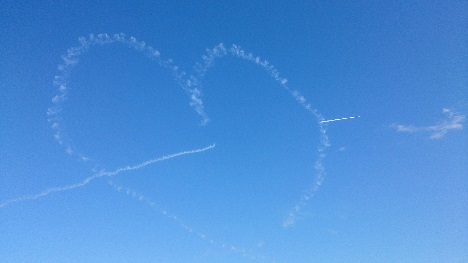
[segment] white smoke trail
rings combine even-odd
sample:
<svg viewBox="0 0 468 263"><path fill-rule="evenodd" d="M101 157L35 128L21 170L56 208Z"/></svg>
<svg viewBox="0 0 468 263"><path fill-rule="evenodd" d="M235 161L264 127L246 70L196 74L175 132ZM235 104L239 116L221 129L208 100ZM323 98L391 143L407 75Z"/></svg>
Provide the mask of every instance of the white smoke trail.
<svg viewBox="0 0 468 263"><path fill-rule="evenodd" d="M143 203L147 205L156 211L176 224L183 229L188 233L209 244L214 247L232 252L250 260L260 260L264 261L268 258L265 256L256 254L254 249L248 249L245 247L218 241L210 237L206 234L202 232L196 230L185 223L177 216L164 209L159 206L151 199L131 189L120 186L116 184L112 181L108 181L109 185L115 190L120 193L126 194L134 199Z"/></svg>
<svg viewBox="0 0 468 263"><path fill-rule="evenodd" d="M296 222L300 217L301 210L306 206L308 202L314 195L317 191L321 185L324 179L325 173L325 168L322 163L322 161L326 156L321 156L315 163L314 167L317 173L315 180L311 187L307 191L301 198L301 199L288 214L286 219L283 222L282 227L287 228L295 225Z"/></svg>
<svg viewBox="0 0 468 263"><path fill-rule="evenodd" d="M326 127L324 119L322 115L318 113L307 100L299 91L290 88L287 83L287 79L280 76L280 74L276 67L266 60L262 59L258 56L248 53L239 46L234 44L227 50L222 43L211 49L207 49L207 54L202 57L204 62L196 64L195 69L197 76L192 75L187 82L188 86L201 86L201 80L205 75L209 68L213 67L215 60L223 57L229 54L233 56L253 63L259 66L264 70L284 89L306 110L312 114L316 118L320 131L320 144L318 147L319 156L315 163L314 168L316 172L315 178L311 186L301 198L299 202L292 208L287 217L283 223L283 227L288 227L294 225L301 211L313 196L323 182L325 174L325 169L323 165L323 159L326 157L325 150L330 146L329 139L326 133Z"/></svg>
<svg viewBox="0 0 468 263"><path fill-rule="evenodd" d="M27 200L34 200L48 195L52 193L65 191L81 187L86 185L92 181L98 178L106 176L109 177L114 176L120 173L139 169L151 164L162 161L185 155L203 152L215 147L215 143L206 147L198 149L185 151L156 158L149 160L133 166L127 166L119 168L111 172L101 171L89 177L78 183L73 184L60 187L55 187L47 189L37 194L32 195L28 195L16 198L7 200L0 202L0 208L10 204Z"/></svg>
<svg viewBox="0 0 468 263"><path fill-rule="evenodd" d="M191 75L189 80L187 82L188 86L195 86L200 84L202 79L210 68L215 65L215 60L223 57L228 54L256 64L264 69L272 77L277 81L279 85L289 92L299 104L312 113L321 122L323 118L312 106L302 94L298 91L290 88L287 84L287 79L280 76L280 74L276 67L266 60L263 60L259 57L245 51L239 46L234 44L228 49L225 48L223 42L212 49L207 49L207 55L202 55L203 63L197 63L194 69L197 73L198 76Z"/></svg>
<svg viewBox="0 0 468 263"><path fill-rule="evenodd" d="M98 45L123 44L141 53L150 59L157 61L161 67L169 69L177 81L188 94L191 100L190 104L202 118L202 124L208 123L208 118L204 111L203 101L199 99L200 93L197 89L191 89L182 84L181 80L185 74L184 72L179 72L179 67L173 64L172 59L162 60L160 56L160 52L148 45L143 41L139 41L133 37L127 37L122 33L111 36L104 34L97 34L99 35L90 34L89 37L79 37L80 46L69 48L62 58L64 63L58 66L59 74L55 76L53 84L58 88L58 94L52 98L53 106L47 110L48 120L52 128L55 132L54 137L57 142L65 147L65 152L69 155L75 156L84 161L92 159L82 153L77 153L72 146L71 139L66 137L63 129L61 113L63 108L63 104L68 98L69 84L68 79L73 69L79 62L79 57L86 53L92 47Z"/></svg>
<svg viewBox="0 0 468 263"><path fill-rule="evenodd" d="M326 123L339 121L353 119L362 117L360 116L350 116L352 117L347 117L334 119L324 120L320 121L320 123Z"/></svg>
<svg viewBox="0 0 468 263"><path fill-rule="evenodd" d="M264 70L302 106L306 110L310 112L316 118L320 131L320 144L318 147L319 156L315 163L316 177L312 185L306 193L290 212L285 222L295 222L295 219L302 209L317 190L324 179L325 169L322 163L326 156L325 151L330 145L328 137L326 133L326 123L332 120L326 120L312 106L301 93L296 90L289 87L286 78L281 77L279 71L271 64L267 60L263 60L259 57L245 51L240 47L234 44L227 50L222 43L211 49L207 49L206 55L202 56L203 62L195 65L194 69L196 73L187 77L185 72L179 72L179 68L173 64L172 59L162 60L158 51L133 37L127 38L123 33L110 36L106 34L100 34L96 36L92 34L87 37L83 37L79 38L80 46L69 49L66 55L63 56L64 64L59 66L60 74L55 77L54 85L58 87L59 94L53 98L54 106L48 109L49 121L55 131L54 136L58 143L64 145L67 153L71 155L76 155L82 160L89 160L90 158L82 154L77 154L71 146L70 140L65 137L61 128L61 118L60 114L63 102L67 99L68 86L67 79L72 69L78 62L78 58L92 46L97 45L106 45L116 43L124 44L142 53L146 56L151 59L157 60L162 67L170 69L179 85L187 92L191 100L190 104L202 118L201 124L204 125L208 123L209 119L204 110L204 106L201 96L201 82L209 68L213 67L215 60L224 57L228 54L256 64ZM286 225L291 225L294 223L289 223Z"/></svg>

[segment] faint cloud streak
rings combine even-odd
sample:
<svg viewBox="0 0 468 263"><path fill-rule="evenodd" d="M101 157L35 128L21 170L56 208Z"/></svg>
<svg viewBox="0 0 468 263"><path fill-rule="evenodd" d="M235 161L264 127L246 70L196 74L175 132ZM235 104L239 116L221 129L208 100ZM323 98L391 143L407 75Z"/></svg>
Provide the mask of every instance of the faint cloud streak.
<svg viewBox="0 0 468 263"><path fill-rule="evenodd" d="M390 126L398 132L414 133L421 132L427 132L431 133L429 137L431 139L440 139L444 137L450 130L463 130L463 124L462 124L465 120L465 115L459 114L451 109L443 108L442 112L447 115L447 119L437 124L429 126L417 126L411 125L393 124Z"/></svg>

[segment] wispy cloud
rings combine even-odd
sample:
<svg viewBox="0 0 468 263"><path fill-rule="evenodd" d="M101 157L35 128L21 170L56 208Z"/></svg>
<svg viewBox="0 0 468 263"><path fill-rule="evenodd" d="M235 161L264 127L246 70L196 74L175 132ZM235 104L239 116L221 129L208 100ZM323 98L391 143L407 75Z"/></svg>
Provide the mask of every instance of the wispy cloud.
<svg viewBox="0 0 468 263"><path fill-rule="evenodd" d="M447 115L447 119L437 124L429 126L420 126L397 124L393 124L390 126L398 132L414 133L421 132L429 132L430 134L429 139L438 139L442 138L451 130L463 130L463 124L462 124L465 120L465 115L462 115L452 110L452 109L445 108L441 111Z"/></svg>

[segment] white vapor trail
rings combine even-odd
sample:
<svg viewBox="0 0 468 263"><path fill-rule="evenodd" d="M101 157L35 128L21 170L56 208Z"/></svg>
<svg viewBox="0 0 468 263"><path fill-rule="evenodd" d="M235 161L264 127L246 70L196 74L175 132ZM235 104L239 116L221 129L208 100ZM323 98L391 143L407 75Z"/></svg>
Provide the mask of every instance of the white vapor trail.
<svg viewBox="0 0 468 263"><path fill-rule="evenodd" d="M283 223L283 227L288 227L294 225L302 209L306 206L308 202L313 196L323 182L325 174L325 169L322 162L326 156L325 151L330 145L328 137L326 133L326 126L321 124L323 124L324 117L315 109L312 106L302 94L298 91L289 87L287 79L282 77L276 67L266 60L245 51L239 46L234 44L228 49L225 48L223 44L219 44L211 50L207 50L207 55L203 56L203 64L197 64L195 70L200 78L204 76L209 68L213 66L216 59L223 57L228 54L233 56L255 64L264 70L285 90L306 110L312 114L316 119L319 125L320 133L320 144L318 148L319 156L315 163L314 168L316 171L316 175L314 180L309 188L304 195L302 195L298 203L291 209ZM191 82L190 80L189 85L196 85L200 83L199 81ZM197 80L197 78L191 75L191 79Z"/></svg>
<svg viewBox="0 0 468 263"><path fill-rule="evenodd" d="M267 257L262 255L256 255L254 248L247 249L246 247L227 243L225 242L221 242L211 238L206 234L202 232L197 231L185 223L177 216L164 209L159 206L151 199L129 188L123 187L118 185L112 181L108 181L109 185L115 190L120 193L126 194L134 199L143 203L147 205L156 211L176 224L185 231L190 234L195 236L199 239L219 249L223 249L239 255L245 258L252 260L261 260L263 261L267 259Z"/></svg>
<svg viewBox="0 0 468 263"><path fill-rule="evenodd" d="M302 94L298 91L289 87L287 79L282 77L276 67L266 60L245 51L240 46L233 44L228 50L222 43L211 49L207 49L207 54L202 57L204 63L197 63L195 69L197 76L191 75L186 82L189 89L201 85L201 80L205 75L209 68L213 67L215 60L224 57L229 54L233 56L255 64L264 70L285 90L306 110L312 114L316 118L320 131L320 144L318 147L319 156L315 163L314 168L316 172L316 176L312 184L296 205L291 209L283 223L283 227L288 227L294 225L303 208L313 196L323 182L325 174L325 169L323 165L323 159L326 157L325 150L330 146L329 139L326 133L326 122L322 115L315 109L312 106ZM197 92L200 89L196 88Z"/></svg>
<svg viewBox="0 0 468 263"><path fill-rule="evenodd" d="M352 117L347 117L334 119L324 120L320 121L320 123L326 123L339 121L353 119L362 117L360 116L350 116Z"/></svg>
<svg viewBox="0 0 468 263"><path fill-rule="evenodd" d="M159 51L148 45L143 41L139 41L133 37L127 37L125 34L121 33L110 36L107 34L97 34L99 35L90 34L89 37L79 37L80 46L69 48L62 58L64 63L58 66L59 74L55 76L53 84L58 88L58 94L52 98L53 106L47 110L48 120L52 128L55 132L54 137L57 142L65 148L65 151L68 155L75 156L84 162L92 159L82 153L77 153L72 146L71 139L66 136L62 126L62 118L61 114L64 102L68 99L69 86L68 79L73 69L79 62L79 58L89 50L92 46L100 46L114 44L122 44L141 53L150 59L157 61L161 67L169 69L179 84L182 84L181 80L186 73L179 71L179 67L174 64L172 59L163 60L160 55ZM208 118L204 111L204 107L201 99L199 99L200 93L199 89L191 89L185 86L181 86L188 94L191 100L190 104L202 118L202 124L208 123Z"/></svg>
<svg viewBox="0 0 468 263"><path fill-rule="evenodd" d="M203 152L215 147L215 143L206 147L198 149L179 152L174 154L167 155L149 160L133 166L127 166L119 168L111 172L101 171L96 173L80 182L60 187L55 187L47 189L37 194L32 195L28 195L16 198L7 200L0 202L0 208L10 204L27 200L32 200L40 198L56 192L61 192L81 187L86 185L92 181L98 178L106 176L109 177L114 176L120 173L139 169L151 164L162 161L185 155Z"/></svg>
<svg viewBox="0 0 468 263"><path fill-rule="evenodd" d="M58 89L58 94L52 99L53 107L49 108L47 113L52 127L55 132L54 136L57 142L63 146L67 154L77 157L81 160L90 160L91 158L81 153L77 153L73 147L70 139L66 137L62 127L62 118L61 113L64 103L68 98L68 92L69 88L68 77L79 61L79 57L85 53L90 47L114 44L122 44L141 53L147 57L158 62L161 67L169 69L176 81L188 95L190 99L190 104L201 118L201 125L205 125L209 122L209 118L204 109L204 104L202 100L202 81L209 69L215 65L215 61L228 55L253 63L265 71L277 82L279 86L289 93L296 102L313 115L318 124L320 132L320 144L317 149L318 157L314 165L315 173L315 178L306 192L291 210L282 226L289 226L294 224L298 216L303 208L313 196L323 182L325 175L325 169L322 162L326 156L325 151L330 145L326 130L328 122L356 118L354 117L330 120L325 119L300 92L290 87L286 78L282 77L276 67L266 60L247 52L239 46L234 44L227 48L222 43L211 49L207 49L201 63L196 63L193 69L195 74L187 74L176 66L171 59L163 60L158 51L144 42L121 33L110 36L106 34L91 35L79 38L80 45L68 49L66 54L62 56L63 64L59 66L59 74L55 77L54 84Z"/></svg>

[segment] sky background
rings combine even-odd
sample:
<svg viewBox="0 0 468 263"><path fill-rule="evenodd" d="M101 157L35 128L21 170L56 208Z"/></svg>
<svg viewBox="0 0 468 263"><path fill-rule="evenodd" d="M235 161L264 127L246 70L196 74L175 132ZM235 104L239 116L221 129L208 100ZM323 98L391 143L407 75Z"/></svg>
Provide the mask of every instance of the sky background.
<svg viewBox="0 0 468 263"><path fill-rule="evenodd" d="M468 149L465 117L468 111L467 1L270 1L135 1L124 3L109 1L40 1L33 3L0 0L0 204L0 256L2 262L412 262L468 262ZM321 134L317 118L302 107L274 77L258 64L229 54L215 61L198 85L209 122L200 126L202 119L190 105L190 98L169 70L141 52L120 43L91 46L69 72L67 100L61 104L60 129L67 142L66 146L58 144L46 110L54 106L52 98L60 93L53 82L68 48L80 46L79 37L89 38L90 33L126 34L128 40L132 36L159 51L163 62L169 59L189 76L206 51L221 43L228 49L235 44L274 65L291 90L298 90L326 120L360 115L361 118L332 122L325 125L330 143L324 159L319 156ZM46 189L78 183L102 170L109 171L167 155L206 147L215 143L216 147L202 152L184 155L105 178L98 178L83 186L30 200L6 203L10 200L40 193ZM289 227L283 227L288 215L314 186L318 188ZM318 171L313 167L318 159L325 168L324 181L317 186ZM69 145L74 154L65 153ZM85 155L89 161L78 160Z"/></svg>

